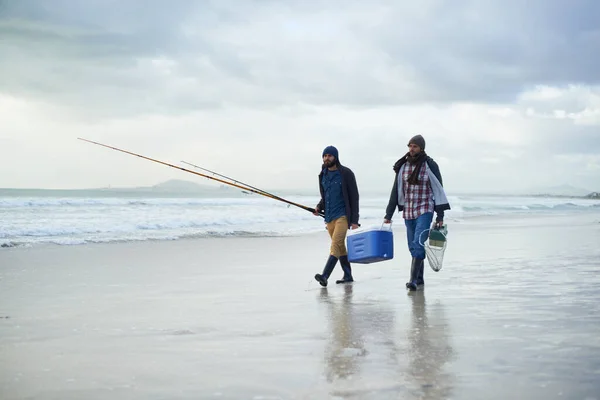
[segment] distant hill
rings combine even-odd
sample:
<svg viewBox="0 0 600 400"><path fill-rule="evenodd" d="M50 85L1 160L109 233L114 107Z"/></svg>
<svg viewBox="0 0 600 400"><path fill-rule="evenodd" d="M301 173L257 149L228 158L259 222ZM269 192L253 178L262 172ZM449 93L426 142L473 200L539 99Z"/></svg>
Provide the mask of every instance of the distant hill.
<svg viewBox="0 0 600 400"><path fill-rule="evenodd" d="M204 193L213 192L234 191L238 191L239 189L221 184L209 185L204 185L189 181L173 179L155 185L148 188L137 188L140 189L149 189L153 191L184 193Z"/></svg>
<svg viewBox="0 0 600 400"><path fill-rule="evenodd" d="M93 191L97 191L106 193L113 193L117 195L134 195L138 194L164 196L170 197L173 196L197 196L204 197L208 196L227 197L235 197L245 195L241 189L218 183L200 184L194 182L175 179L166 181L150 186L128 187L109 187L93 189L87 189Z"/></svg>
<svg viewBox="0 0 600 400"><path fill-rule="evenodd" d="M246 196L250 193L244 190L215 182L211 184L200 184L193 182L173 179L151 186L129 187L112 187L77 189L34 189L0 188L0 196L41 196L45 197L68 196L103 197L111 196L126 197L151 196L162 197L240 197Z"/></svg>
<svg viewBox="0 0 600 400"><path fill-rule="evenodd" d="M79 189L51 189L29 188L22 189L14 188L0 188L0 195L15 196L15 195L32 196L99 196L104 197L113 195L130 197L132 196L147 195L163 197L179 197L183 196L202 197L237 197L251 195L255 195L246 190L217 182L207 180L207 184L201 184L190 181L173 179L150 186L124 187L114 187L110 186L102 187Z"/></svg>

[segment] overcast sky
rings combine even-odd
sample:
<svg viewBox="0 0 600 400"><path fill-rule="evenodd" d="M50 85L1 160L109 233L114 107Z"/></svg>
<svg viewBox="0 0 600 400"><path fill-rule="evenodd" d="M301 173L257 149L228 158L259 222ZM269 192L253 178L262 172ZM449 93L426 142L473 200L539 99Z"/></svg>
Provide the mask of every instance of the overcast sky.
<svg viewBox="0 0 600 400"><path fill-rule="evenodd" d="M152 185L173 178L212 184L193 175L75 139L87 138L172 163L185 160L270 190L297 188L316 190L323 147L332 144L339 149L341 162L354 170L361 190L389 191L393 180L392 164L406 152L408 139L417 133L425 136L427 153L439 163L447 191L517 191L526 188L567 184L600 191L600 2L592 0L554 0L390 1L160 0L0 0L0 187L35 188L78 188Z"/></svg>

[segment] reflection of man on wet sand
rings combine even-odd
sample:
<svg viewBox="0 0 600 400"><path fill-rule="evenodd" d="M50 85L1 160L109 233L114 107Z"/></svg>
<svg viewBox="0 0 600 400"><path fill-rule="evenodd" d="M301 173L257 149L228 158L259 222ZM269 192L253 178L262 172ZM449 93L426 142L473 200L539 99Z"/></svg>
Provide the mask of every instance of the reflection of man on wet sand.
<svg viewBox="0 0 600 400"><path fill-rule="evenodd" d="M367 398L385 398L398 390L397 359L392 356L396 350L394 340L394 312L393 305L383 302L353 295L353 285L345 285L343 294L338 290L330 291L326 288L321 289L320 300L328 309L327 322L330 330L324 356L325 375L327 382L332 386L328 389L329 395L338 398L360 399Z"/></svg>
<svg viewBox="0 0 600 400"><path fill-rule="evenodd" d="M402 319L402 330L396 331L395 311L383 302L353 295L353 285L345 285L343 296L338 290L329 293L327 288L322 288L319 295L320 302L327 307L327 320L330 331L325 351L325 378L333 387L328 389L330 395L342 398L374 398L440 399L450 397L454 377L444 371L445 364L452 358L452 349L449 343L449 324L444 315L442 304L426 305L424 291L410 292L411 312L411 322Z"/></svg>
<svg viewBox="0 0 600 400"><path fill-rule="evenodd" d="M366 356L361 330L356 328L353 318L352 291L354 286L350 285L344 285L344 295L342 301L337 302L329 298L327 289L321 290L321 300L329 305L331 330L331 343L326 352L327 380L332 382L338 379L346 379L358 372L358 358Z"/></svg>
<svg viewBox="0 0 600 400"><path fill-rule="evenodd" d="M410 297L412 304L412 313L411 326L408 334L409 344L409 373L413 378L408 381L414 383L411 392L416 391L415 395L421 399L440 399L450 397L452 389L452 376L443 371L444 364L452 358L452 349L449 343L449 328L448 323L444 316L442 305L426 306L424 291L413 292Z"/></svg>

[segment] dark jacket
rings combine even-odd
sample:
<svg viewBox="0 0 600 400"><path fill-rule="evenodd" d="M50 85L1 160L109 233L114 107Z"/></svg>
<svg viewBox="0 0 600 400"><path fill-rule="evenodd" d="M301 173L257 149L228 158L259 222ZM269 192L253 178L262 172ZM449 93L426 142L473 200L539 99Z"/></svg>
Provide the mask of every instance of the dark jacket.
<svg viewBox="0 0 600 400"><path fill-rule="evenodd" d="M404 208L398 202L398 171L395 176L393 187L391 192L390 197L386 211L385 219L391 220L396 208L401 212ZM439 167L438 165L431 157L427 156L426 162L428 167L438 180L443 188L443 182ZM437 221L443 220L444 216L444 211L450 209L450 205L448 203L444 203L440 204L436 203L434 205L434 210L437 214Z"/></svg>
<svg viewBox="0 0 600 400"><path fill-rule="evenodd" d="M359 218L359 193L354 173L348 168L338 163L337 167L340 172L342 183L342 190L348 223L350 228L352 224L358 224ZM325 197L323 188L321 182L326 167L323 165L321 172L319 175L319 186L321 198L316 208L319 211L325 211L324 200Z"/></svg>

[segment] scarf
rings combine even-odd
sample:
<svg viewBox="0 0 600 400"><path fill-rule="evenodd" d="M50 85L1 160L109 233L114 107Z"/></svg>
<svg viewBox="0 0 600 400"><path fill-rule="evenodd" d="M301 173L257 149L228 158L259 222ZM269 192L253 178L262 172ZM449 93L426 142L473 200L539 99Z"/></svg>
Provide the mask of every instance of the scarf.
<svg viewBox="0 0 600 400"><path fill-rule="evenodd" d="M401 158L396 162L392 169L398 174L402 166L407 162L415 165L415 168L411 174L408 179L408 183L412 185L418 185L419 183L418 177L420 172L421 167L427 159L427 155L424 150L415 156L410 156L410 152L408 152Z"/></svg>

